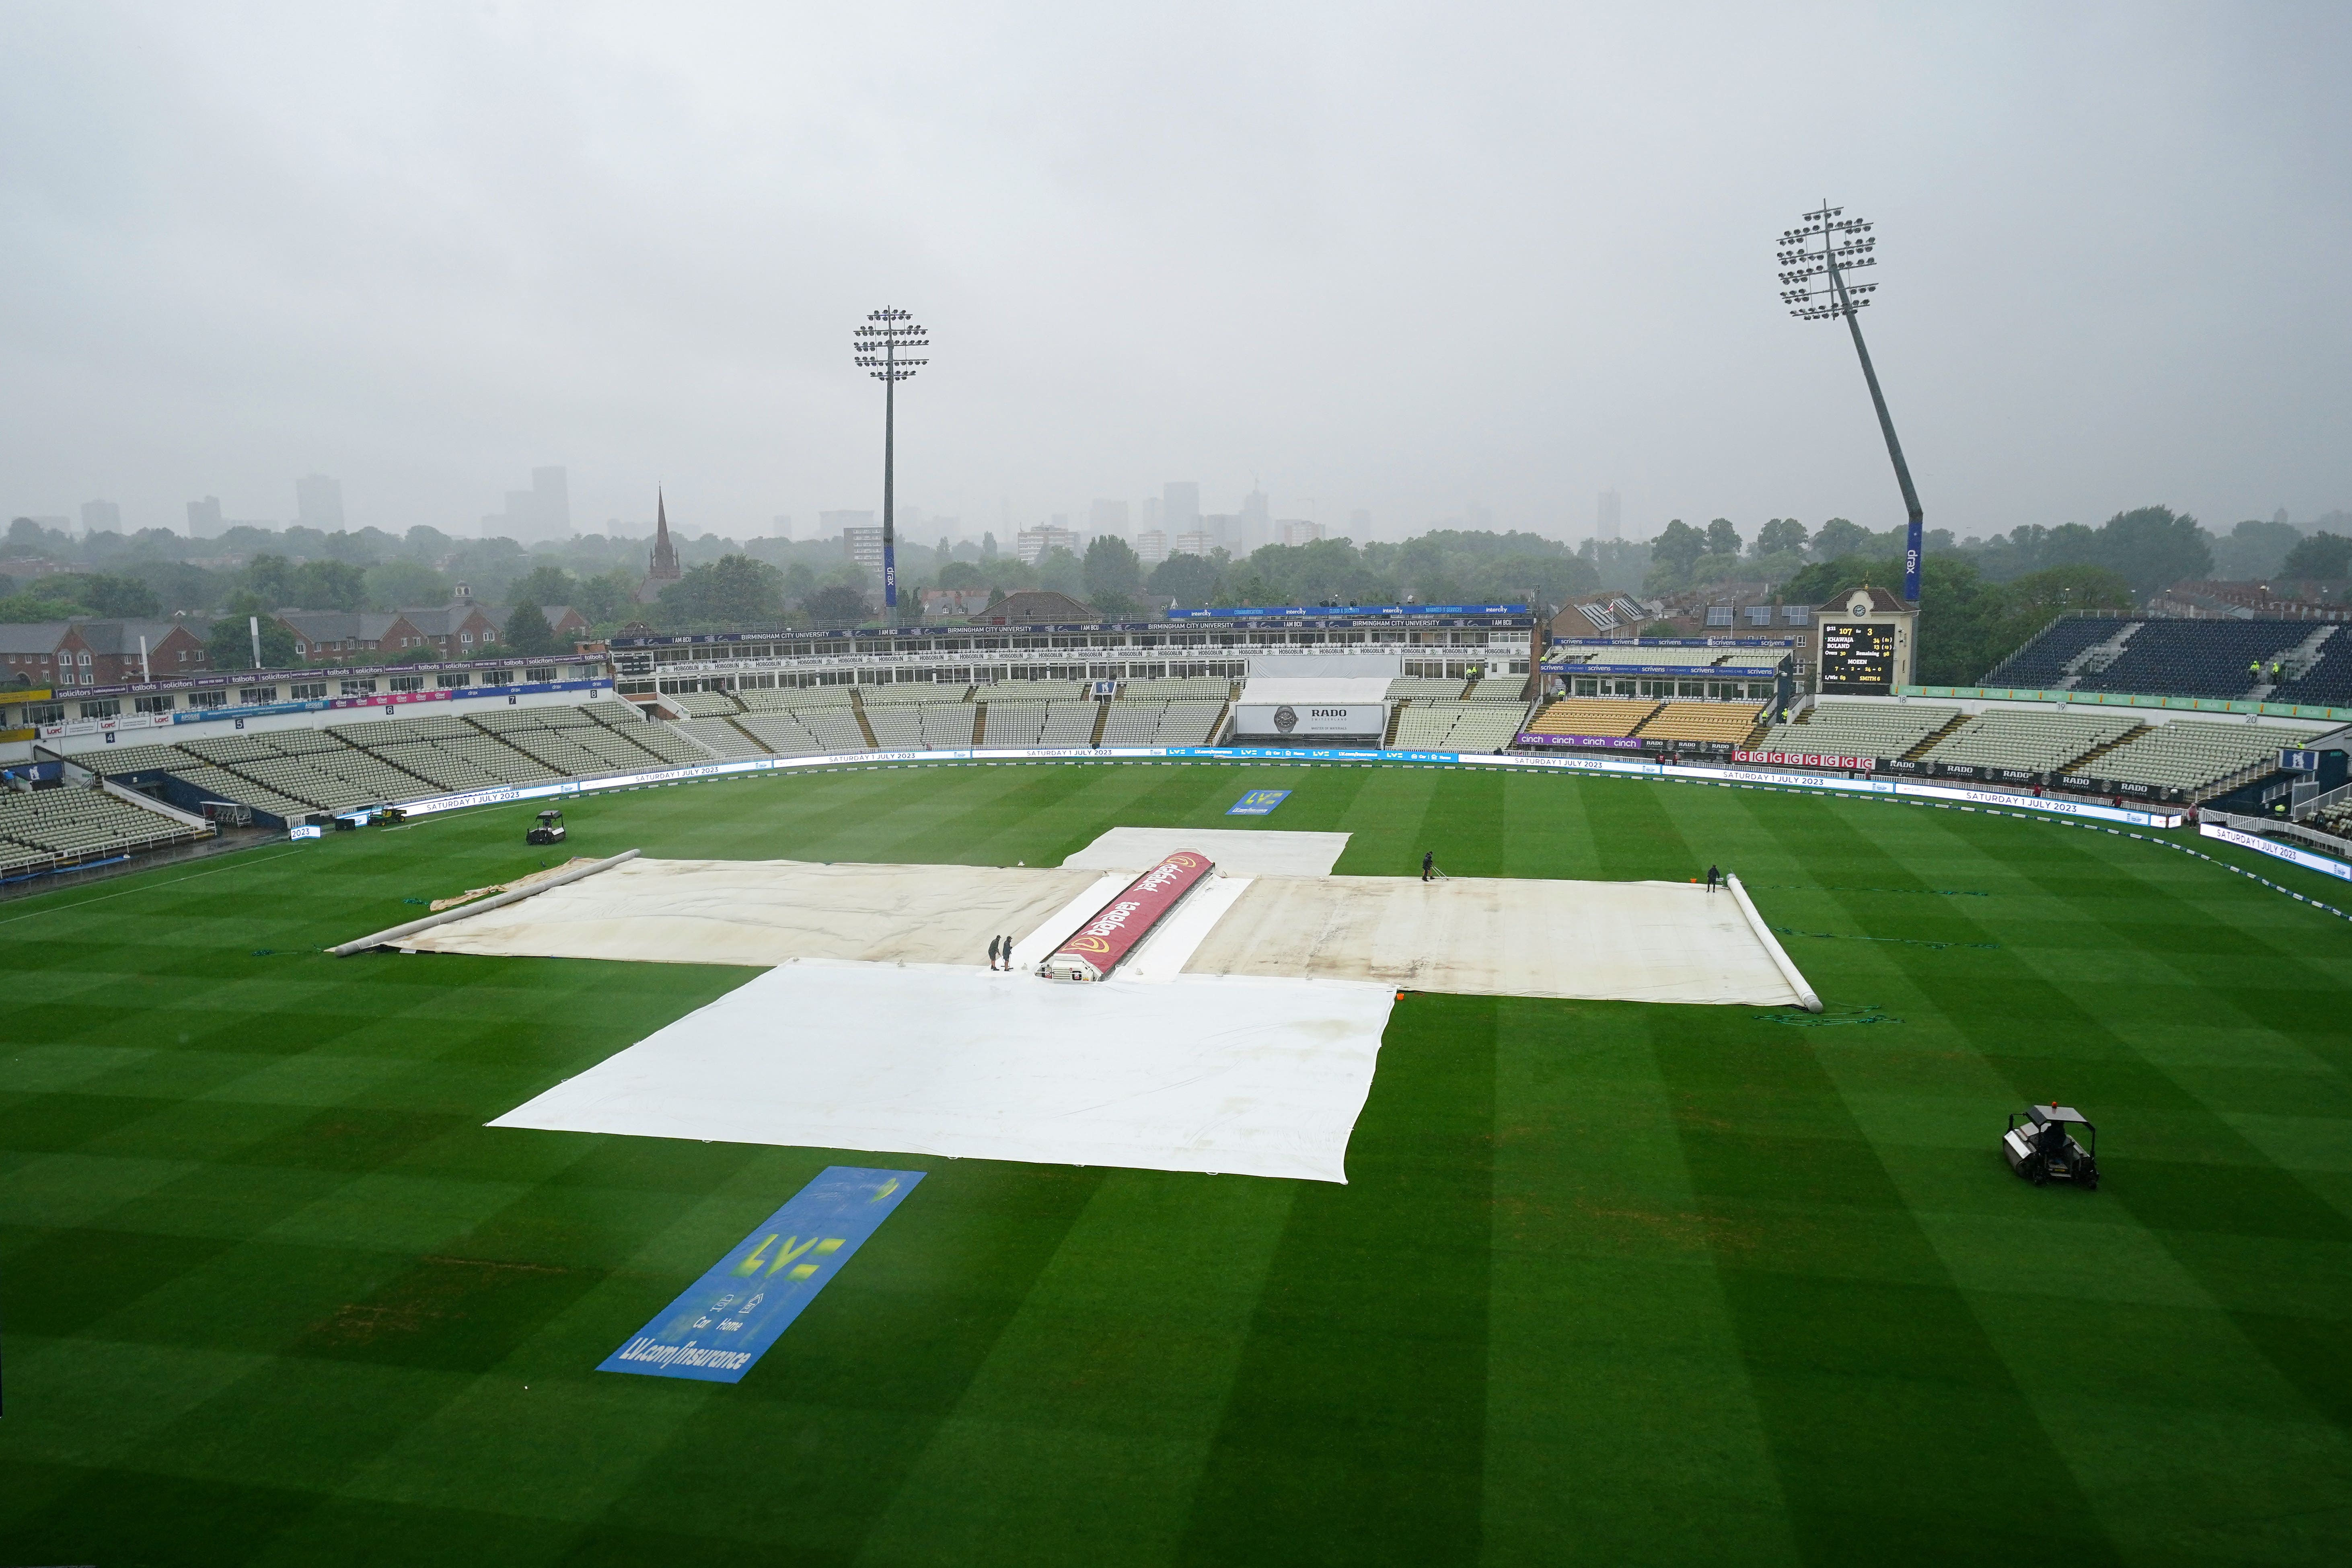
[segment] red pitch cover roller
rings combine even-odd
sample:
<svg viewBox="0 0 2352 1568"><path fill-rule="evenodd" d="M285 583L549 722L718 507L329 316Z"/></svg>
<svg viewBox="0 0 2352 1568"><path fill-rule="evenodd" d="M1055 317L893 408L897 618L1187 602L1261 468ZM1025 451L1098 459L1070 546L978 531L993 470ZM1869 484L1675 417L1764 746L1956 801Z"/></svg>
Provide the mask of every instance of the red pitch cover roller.
<svg viewBox="0 0 2352 1568"><path fill-rule="evenodd" d="M1103 981L1190 891L1214 873L1214 863L1198 852L1185 850L1173 853L1142 875L1086 922L1041 965L1040 973L1048 978L1073 981Z"/></svg>

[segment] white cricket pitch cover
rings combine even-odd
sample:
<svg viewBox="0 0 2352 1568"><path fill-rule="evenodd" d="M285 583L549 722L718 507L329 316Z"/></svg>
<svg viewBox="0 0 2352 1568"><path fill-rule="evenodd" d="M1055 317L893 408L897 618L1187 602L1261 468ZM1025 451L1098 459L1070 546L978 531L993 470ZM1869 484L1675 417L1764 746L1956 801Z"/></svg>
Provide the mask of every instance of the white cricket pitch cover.
<svg viewBox="0 0 2352 1568"><path fill-rule="evenodd" d="M1261 829L1203 829L1120 826L1109 829L1061 863L1065 868L1143 872L1174 852L1187 849L1207 856L1223 875L1253 877L1327 877L1351 837L1349 832L1317 832Z"/></svg>
<svg viewBox="0 0 2352 1568"><path fill-rule="evenodd" d="M491 1126L1343 1182L1345 1146L1369 1092L1392 989L1360 982L1175 977L1163 983L1058 984L983 968L795 961L780 966L492 1122Z"/></svg>
<svg viewBox="0 0 2352 1568"><path fill-rule="evenodd" d="M1417 878L1256 878L1190 954L1182 971L1188 976L1244 975L1368 981L1432 992L1680 1004L1790 1005L1804 1002L1732 893L1695 884L1457 878L1423 882Z"/></svg>
<svg viewBox="0 0 2352 1568"><path fill-rule="evenodd" d="M590 878L402 940L398 946L435 952L627 960L770 966L795 958L982 964L992 937L1030 934L1105 879L1100 873L1080 869L770 861L662 860L637 858ZM1118 890L1117 883L1070 918L1064 937Z"/></svg>

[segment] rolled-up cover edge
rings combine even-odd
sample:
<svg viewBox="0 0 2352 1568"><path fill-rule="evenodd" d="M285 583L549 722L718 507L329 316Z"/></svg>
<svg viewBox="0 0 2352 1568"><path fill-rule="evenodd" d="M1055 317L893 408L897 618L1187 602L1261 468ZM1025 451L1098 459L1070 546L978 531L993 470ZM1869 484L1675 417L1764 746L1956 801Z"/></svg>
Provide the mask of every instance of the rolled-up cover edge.
<svg viewBox="0 0 2352 1568"><path fill-rule="evenodd" d="M640 849L632 848L613 857L579 867L524 889L512 890L476 902L413 921L327 950L331 955L345 956L383 946L393 945L403 939L450 922L521 900L549 889L580 880L640 856Z"/></svg>
<svg viewBox="0 0 2352 1568"><path fill-rule="evenodd" d="M1756 910L1737 876L1728 875L1727 882L1747 921L1784 978L1797 994L1800 1003L1807 1012L1818 1014L1823 1010L1822 1003Z"/></svg>
<svg viewBox="0 0 2352 1568"><path fill-rule="evenodd" d="M1104 979L1139 945L1146 936L1196 887L1214 872L1214 863L1198 851L1179 849L1142 874L1094 914L1040 964L1041 972L1049 971L1059 961L1084 966L1097 980Z"/></svg>

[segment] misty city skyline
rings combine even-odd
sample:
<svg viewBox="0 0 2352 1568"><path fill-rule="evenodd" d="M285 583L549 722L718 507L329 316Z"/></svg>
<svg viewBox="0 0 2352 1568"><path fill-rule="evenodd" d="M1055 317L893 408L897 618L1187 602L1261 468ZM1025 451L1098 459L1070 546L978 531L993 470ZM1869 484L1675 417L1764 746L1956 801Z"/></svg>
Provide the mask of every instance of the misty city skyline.
<svg viewBox="0 0 2352 1568"><path fill-rule="evenodd" d="M1170 19L1043 12L1013 19L916 7L852 16L728 11L153 12L100 5L17 10L0 70L10 244L0 247L0 510L80 523L86 503L112 502L121 528L188 529L188 502L217 497L223 519L295 522L303 477L331 479L344 525L481 536L490 517L545 521L533 470L565 469L572 531L649 531L657 483L679 529L733 537L817 537L820 512L879 508L880 393L849 363L848 331L872 308L904 305L932 330L931 365L900 395L902 503L972 538L1123 504L1131 538L1171 479L1198 483L1202 515L1232 513L1261 488L1274 514L1391 541L1454 521L1581 540L1613 491L1624 539L1650 538L1672 517L1899 522L1901 508L1843 331L1787 319L1775 296L1772 237L1823 196L1878 223L1881 295L1864 319L1934 528L1976 536L2168 503L2223 531L2241 518L2315 518L2352 505L2344 361L2352 319L2334 276L2352 237L2352 113L2339 93L2352 20L2326 6L1752 14L1735 9L1456 18L1397 12L1205 10ZM904 91L876 101L883 57Z"/></svg>

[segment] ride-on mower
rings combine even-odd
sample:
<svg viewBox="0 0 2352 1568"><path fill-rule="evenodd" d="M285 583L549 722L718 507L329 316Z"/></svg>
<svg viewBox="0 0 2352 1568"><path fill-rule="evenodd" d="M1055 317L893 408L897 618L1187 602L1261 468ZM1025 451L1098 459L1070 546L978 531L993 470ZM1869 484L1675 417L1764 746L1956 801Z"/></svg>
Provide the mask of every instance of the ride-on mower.
<svg viewBox="0 0 2352 1568"><path fill-rule="evenodd" d="M535 825L529 829L526 837L527 844L537 846L556 844L564 841L568 836L560 810L550 809L540 812Z"/></svg>
<svg viewBox="0 0 2352 1568"><path fill-rule="evenodd" d="M2039 1186L2053 1179L2070 1181L2093 1191L2099 1182L2095 1156L2096 1128L2076 1110L2053 1102L2010 1114L2001 1149L2011 1167L2021 1177ZM2078 1140L2072 1130L2078 1129L2083 1136Z"/></svg>

